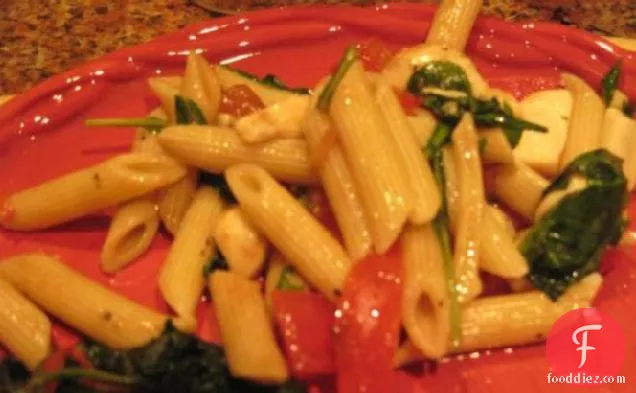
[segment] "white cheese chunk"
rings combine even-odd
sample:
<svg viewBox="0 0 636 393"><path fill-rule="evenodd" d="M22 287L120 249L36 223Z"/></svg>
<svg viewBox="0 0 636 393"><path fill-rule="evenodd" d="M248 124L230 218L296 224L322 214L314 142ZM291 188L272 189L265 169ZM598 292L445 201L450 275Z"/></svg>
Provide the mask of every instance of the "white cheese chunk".
<svg viewBox="0 0 636 393"><path fill-rule="evenodd" d="M548 133L542 133L530 131L524 131L521 140L514 150L514 154L517 159L543 174L549 177L555 176L558 171L560 157L566 141L568 129L568 124L572 109L572 96L567 90L558 89L538 92L530 95L521 102L521 115L523 119L542 125L548 129Z"/></svg>
<svg viewBox="0 0 636 393"><path fill-rule="evenodd" d="M293 95L281 102L269 106L263 109L241 118L235 122L234 127L241 139L248 143L257 143L275 139L300 138L302 133L301 128L301 123L305 115L310 99L309 95Z"/></svg>

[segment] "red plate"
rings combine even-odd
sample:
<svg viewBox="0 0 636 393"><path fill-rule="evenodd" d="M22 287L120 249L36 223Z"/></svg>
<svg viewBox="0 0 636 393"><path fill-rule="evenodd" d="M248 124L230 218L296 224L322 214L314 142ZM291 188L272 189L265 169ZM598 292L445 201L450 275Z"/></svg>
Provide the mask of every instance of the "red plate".
<svg viewBox="0 0 636 393"><path fill-rule="evenodd" d="M255 73L276 73L292 85L310 86L331 70L346 46L377 36L394 49L417 44L425 38L435 8L405 4L366 8L341 7L337 8L311 7L270 10L204 22L138 47L118 51L71 71L54 77L12 100L0 112L0 195L13 192L128 150L133 134L129 130L87 129L81 125L85 118L142 116L157 105L145 83L146 77L183 72L185 54L189 50L201 51L210 61L229 63ZM591 34L561 26L542 24L513 25L491 18L479 18L469 42L468 52L492 85L506 89L520 97L534 91L558 86L560 70L576 73L598 88L601 77L620 57L624 58L623 90L636 102L636 56ZM98 258L108 225L107 215L100 215L42 232L28 234L0 232L0 258L19 253L39 251L57 255L77 270L138 302L167 311L156 287L157 271L170 244L166 235L157 236L148 254L121 273L110 278L99 271ZM580 388L563 385L548 385L546 376L549 371L543 346L495 351L458 358L440 365L436 371L414 376L405 372L396 392L510 392L578 392ZM605 392L633 392L632 372L636 370L636 269L631 255L614 255L607 266L604 286L597 306L620 322L627 338L627 358L622 374L627 376L627 385L607 385L595 390Z"/></svg>

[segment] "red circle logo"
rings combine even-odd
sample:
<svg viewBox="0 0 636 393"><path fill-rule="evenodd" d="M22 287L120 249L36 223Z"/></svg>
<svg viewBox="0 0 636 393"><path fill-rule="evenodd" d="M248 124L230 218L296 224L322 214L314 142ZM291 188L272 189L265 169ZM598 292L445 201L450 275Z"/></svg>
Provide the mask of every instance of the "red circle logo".
<svg viewBox="0 0 636 393"><path fill-rule="evenodd" d="M568 377L568 383L579 385L593 385L599 380L595 377L615 376L619 374L625 358L626 348L625 338L622 329L616 321L606 314L594 308L583 308L568 312L564 315L554 324L549 333L546 345L547 357L555 376Z"/></svg>

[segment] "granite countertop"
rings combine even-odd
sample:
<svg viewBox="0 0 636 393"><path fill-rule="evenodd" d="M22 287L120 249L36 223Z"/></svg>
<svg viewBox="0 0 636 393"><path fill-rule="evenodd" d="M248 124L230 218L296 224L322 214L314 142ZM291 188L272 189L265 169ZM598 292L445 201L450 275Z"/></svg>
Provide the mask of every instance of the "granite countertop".
<svg viewBox="0 0 636 393"><path fill-rule="evenodd" d="M30 0L0 0L0 94L17 93L54 74L115 49L147 41L158 35L181 28L189 24L228 13L258 8L290 4L349 3L364 5L375 4L372 0L125 0ZM484 0L485 5L483 13L515 21L525 20L550 21L574 25L603 34L636 38L636 1L630 0ZM426 3L437 3L433 0L420 0ZM196 4L206 6L206 10Z"/></svg>

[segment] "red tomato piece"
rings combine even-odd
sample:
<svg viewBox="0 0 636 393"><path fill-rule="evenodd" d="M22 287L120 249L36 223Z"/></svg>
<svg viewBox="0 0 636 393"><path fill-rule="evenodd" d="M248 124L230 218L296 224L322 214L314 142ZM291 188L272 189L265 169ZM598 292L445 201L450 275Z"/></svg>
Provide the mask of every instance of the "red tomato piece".
<svg viewBox="0 0 636 393"><path fill-rule="evenodd" d="M415 115L417 109L419 109L421 104L420 98L413 94L407 91L403 91L395 89L396 94L397 94L400 101L402 107L406 114L410 116Z"/></svg>
<svg viewBox="0 0 636 393"><path fill-rule="evenodd" d="M56 372L61 370L65 367L65 363L67 356L67 350L60 350L55 351L44 360L43 360L38 369L39 372L49 373ZM51 381L45 384L44 389L45 393L55 393L59 384L59 381Z"/></svg>
<svg viewBox="0 0 636 393"><path fill-rule="evenodd" d="M246 116L256 111L265 107L264 103L256 93L246 85L235 85L223 91L219 111L221 113L228 114L237 117L241 117Z"/></svg>
<svg viewBox="0 0 636 393"><path fill-rule="evenodd" d="M219 329L213 304L206 300L200 302L197 309L197 322L196 337L203 341L209 343L219 344L221 342Z"/></svg>
<svg viewBox="0 0 636 393"><path fill-rule="evenodd" d="M378 38L373 38L363 43L362 43L357 46L360 60L362 61L363 66L366 71L378 72L383 70L386 65L391 59L393 56L393 52L389 49Z"/></svg>
<svg viewBox="0 0 636 393"><path fill-rule="evenodd" d="M393 362L399 342L400 324L400 308L402 293L402 266L399 250L395 248L386 255L368 257L354 265L345 284L335 315L335 329L338 393L382 393L393 392L396 374L393 368Z"/></svg>
<svg viewBox="0 0 636 393"><path fill-rule="evenodd" d="M283 340L287 359L292 373L297 378L306 380L322 375L335 373L335 365L333 339L333 330L334 308L332 304L320 294L311 292L284 291L276 290L272 296L273 313Z"/></svg>

